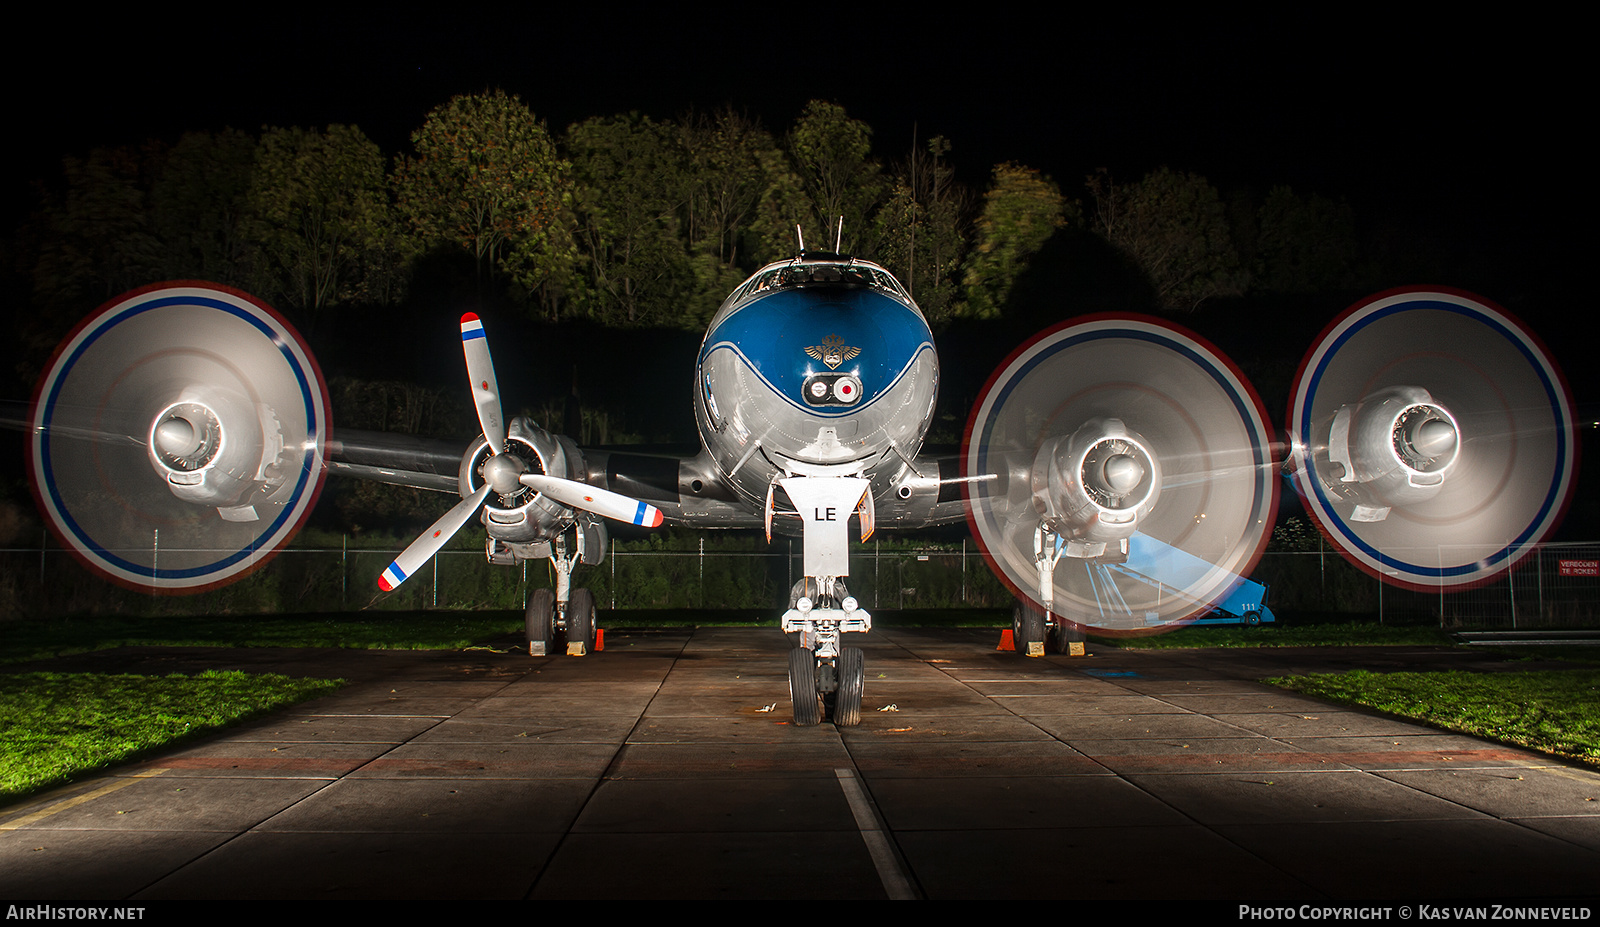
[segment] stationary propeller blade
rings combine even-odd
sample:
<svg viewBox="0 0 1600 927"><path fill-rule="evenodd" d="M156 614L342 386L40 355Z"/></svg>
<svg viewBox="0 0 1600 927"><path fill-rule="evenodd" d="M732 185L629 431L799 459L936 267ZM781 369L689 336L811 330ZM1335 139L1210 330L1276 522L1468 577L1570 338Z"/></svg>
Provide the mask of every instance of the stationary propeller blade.
<svg viewBox="0 0 1600 927"><path fill-rule="evenodd" d="M525 472L527 463L507 448L507 430L503 415L495 373L482 322L475 313L466 313L460 318L463 349L482 432L489 454L480 471L484 483L437 521L425 534L414 541L383 573L378 584L385 592L394 589L429 559L483 506L492 491L503 499L519 491L519 482L560 504L632 524L656 527L663 523L662 513L653 506L612 492L567 479ZM180 438L175 427L173 439Z"/></svg>
<svg viewBox="0 0 1600 927"><path fill-rule="evenodd" d="M385 591L393 590L437 553L453 536L479 510L492 488L486 484L460 502L434 523L424 534L414 541L380 576L379 585Z"/></svg>
<svg viewBox="0 0 1600 927"><path fill-rule="evenodd" d="M663 522L663 516L660 510L648 504L617 493L574 481L529 473L518 477L522 484L562 504L594 513L615 520L648 527L659 527Z"/></svg>
<svg viewBox="0 0 1600 927"><path fill-rule="evenodd" d="M460 320L464 354L481 429L492 453L498 454L505 449L506 434L497 382L484 328L478 316L473 313L465 313Z"/></svg>

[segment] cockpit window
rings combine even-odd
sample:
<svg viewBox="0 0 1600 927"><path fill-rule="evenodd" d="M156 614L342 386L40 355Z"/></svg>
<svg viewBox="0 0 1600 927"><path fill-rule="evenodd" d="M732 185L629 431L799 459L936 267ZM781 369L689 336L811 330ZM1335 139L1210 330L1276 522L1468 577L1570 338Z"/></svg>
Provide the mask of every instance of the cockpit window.
<svg viewBox="0 0 1600 927"><path fill-rule="evenodd" d="M777 289L792 287L817 286L863 286L878 290L907 305L915 304L891 274L874 264L858 261L823 261L817 262L795 261L770 265L757 273L732 294L727 302L730 307Z"/></svg>

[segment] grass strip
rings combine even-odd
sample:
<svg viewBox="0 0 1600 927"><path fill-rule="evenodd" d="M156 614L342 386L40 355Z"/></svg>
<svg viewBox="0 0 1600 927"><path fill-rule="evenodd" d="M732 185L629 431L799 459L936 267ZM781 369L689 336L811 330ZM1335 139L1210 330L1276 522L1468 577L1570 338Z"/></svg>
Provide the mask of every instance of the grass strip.
<svg viewBox="0 0 1600 927"><path fill-rule="evenodd" d="M298 615L261 615L141 618L106 617L0 622L0 663L11 663L126 646L302 647L417 650L460 649L490 638L523 630L522 613L499 611L474 612L420 611Z"/></svg>
<svg viewBox="0 0 1600 927"><path fill-rule="evenodd" d="M1600 669L1479 673L1460 671L1377 673L1361 670L1344 673L1268 678L1267 683L1334 702L1366 707L1451 730L1600 765Z"/></svg>
<svg viewBox="0 0 1600 927"><path fill-rule="evenodd" d="M1457 642L1450 634L1438 628L1382 625L1371 622L1311 623L1303 626L1265 625L1255 627L1221 626L1187 627L1151 636L1137 637L1102 638L1091 635L1091 640L1125 649L1246 648L1324 646L1454 646Z"/></svg>
<svg viewBox="0 0 1600 927"><path fill-rule="evenodd" d="M207 671L195 676L175 674L166 677L46 672L0 675L0 802L71 780L81 774L131 759L144 751L163 746L338 689L343 680L306 679L235 671Z"/></svg>

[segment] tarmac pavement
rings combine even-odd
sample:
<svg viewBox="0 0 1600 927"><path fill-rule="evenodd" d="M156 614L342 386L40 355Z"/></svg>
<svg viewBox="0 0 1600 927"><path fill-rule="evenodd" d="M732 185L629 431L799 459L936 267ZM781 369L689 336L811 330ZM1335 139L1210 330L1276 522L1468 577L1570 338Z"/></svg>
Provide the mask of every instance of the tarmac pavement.
<svg viewBox="0 0 1600 927"><path fill-rule="evenodd" d="M1360 900L1397 904L1469 900L1591 903L1600 897L1600 770L1290 693L1257 682L1264 676L1361 668L1502 669L1491 653L1431 648L1122 651L1090 645L1090 656L1028 659L995 650L998 630L881 629L863 637L868 681L859 728L791 724L783 637L776 629L610 631L604 652L576 658L484 650L447 653L272 649L127 648L50 661L50 668L161 673L228 667L352 680L342 691L0 810L0 899L175 899L920 898L1205 899L1260 903Z"/></svg>

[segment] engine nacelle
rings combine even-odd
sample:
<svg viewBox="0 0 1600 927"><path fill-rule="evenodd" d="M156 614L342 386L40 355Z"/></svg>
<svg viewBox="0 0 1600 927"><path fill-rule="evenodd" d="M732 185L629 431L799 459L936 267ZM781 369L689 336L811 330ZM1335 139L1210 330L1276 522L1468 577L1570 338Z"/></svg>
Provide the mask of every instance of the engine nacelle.
<svg viewBox="0 0 1600 927"><path fill-rule="evenodd" d="M1142 438L1131 431L1118 419L1091 419L1071 435L1047 439L1037 451L1029 476L1033 502L1044 527L1068 540L1068 555L1089 558L1103 555L1108 544L1115 545L1134 534L1141 519L1152 511L1160 494L1161 472L1159 463Z"/></svg>
<svg viewBox="0 0 1600 927"><path fill-rule="evenodd" d="M184 389L177 400L167 405L151 422L147 445L149 462L176 497L188 503L217 507L225 520L252 521L258 519L253 504L271 501L284 490L287 482L278 467L284 444L276 414L264 405L258 406L243 395L222 389L193 387Z"/></svg>
<svg viewBox="0 0 1600 927"><path fill-rule="evenodd" d="M1382 389L1352 406L1341 406L1327 427L1326 452L1325 485L1330 492L1355 506L1350 521L1373 522L1385 519L1392 507L1414 505L1437 496L1457 461L1460 442L1459 428L1453 416L1420 387L1399 386Z"/></svg>
<svg viewBox="0 0 1600 927"><path fill-rule="evenodd" d="M514 484L514 475L506 483L512 491L492 493L482 511L481 519L490 537L500 541L515 543L547 541L559 536L574 520L574 510L526 487ZM570 439L551 434L522 416L510 421L507 430L507 453L525 466L520 471L582 481L584 474L581 452ZM463 459L459 474L459 489L463 497L469 496L487 482L494 483L493 474L484 472L486 468L515 466L505 455L496 456L481 435L469 448Z"/></svg>

